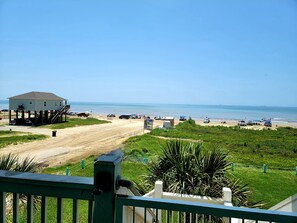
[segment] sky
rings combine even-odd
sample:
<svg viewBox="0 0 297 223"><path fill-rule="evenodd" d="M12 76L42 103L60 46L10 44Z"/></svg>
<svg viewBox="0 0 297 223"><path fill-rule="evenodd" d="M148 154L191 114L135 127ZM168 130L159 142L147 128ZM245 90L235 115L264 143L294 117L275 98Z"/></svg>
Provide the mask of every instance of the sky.
<svg viewBox="0 0 297 223"><path fill-rule="evenodd" d="M98 102L189 104L225 105L286 106L297 107L297 0L291 0L160 0L110 0L106 1L94 0L0 0L0 99L6 99L13 96L33 91L52 92L71 101Z"/></svg>

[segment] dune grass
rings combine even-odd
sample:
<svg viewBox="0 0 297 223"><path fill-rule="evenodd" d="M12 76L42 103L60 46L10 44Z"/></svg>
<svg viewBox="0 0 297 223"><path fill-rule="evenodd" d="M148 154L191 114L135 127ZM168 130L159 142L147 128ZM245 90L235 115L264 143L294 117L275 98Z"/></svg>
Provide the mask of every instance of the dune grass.
<svg viewBox="0 0 297 223"><path fill-rule="evenodd" d="M47 136L39 134L34 134L21 132L13 131L0 131L0 148L4 148L5 147L13 144L14 145L21 143L34 141L37 140L41 140L47 138Z"/></svg>
<svg viewBox="0 0 297 223"><path fill-rule="evenodd" d="M261 166L265 163L272 168L290 169L294 169L296 165L297 155L297 129L288 127L275 130L263 129L265 130L254 130L242 129L238 127L206 126L202 126L187 122L178 124L175 129L170 130L156 129L151 132L151 136L160 136L174 138L190 139L195 140L200 140L206 148L210 149L213 148L219 148L228 153L230 161L250 166ZM129 140L126 147L130 147Z"/></svg>
<svg viewBox="0 0 297 223"><path fill-rule="evenodd" d="M58 129L62 129L74 127L80 126L91 125L101 124L110 123L110 121L95 119L97 118L68 118L66 122L52 124L39 126L43 128Z"/></svg>

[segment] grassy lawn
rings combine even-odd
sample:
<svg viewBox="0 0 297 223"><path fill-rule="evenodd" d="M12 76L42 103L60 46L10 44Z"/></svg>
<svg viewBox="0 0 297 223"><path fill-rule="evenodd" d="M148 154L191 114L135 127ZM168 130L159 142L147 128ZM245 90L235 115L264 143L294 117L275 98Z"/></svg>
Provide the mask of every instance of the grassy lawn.
<svg viewBox="0 0 297 223"><path fill-rule="evenodd" d="M231 169L229 173L241 179L246 183L247 183L253 192L252 199L255 201L262 201L266 205L262 208L268 208L276 204L297 192L296 183L297 185L297 177L294 171L277 170L273 170L267 169L267 174L263 173L263 169L248 167L243 167L235 166L235 171L231 172ZM65 175L66 167L70 168L69 169L70 175L75 176L80 176L93 177L93 165L94 157L90 157L85 160L85 168L83 171L81 168L81 162L58 167L45 169L42 173L47 173ZM144 163L138 162L124 161L122 164L122 178L130 180L136 182L141 182L141 176L148 172Z"/></svg>
<svg viewBox="0 0 297 223"><path fill-rule="evenodd" d="M85 169L82 170L81 166L81 162L69 164L67 165L45 169L42 173L54 174L65 175L66 169L68 167L71 176L78 176L93 177L94 165L94 160L96 157L91 156L85 160ZM139 176L146 172L146 166L142 163L137 163L126 161L122 162L122 178L130 180L135 181L139 180ZM54 198L50 198L48 202L48 222L56 222L56 214L57 200ZM64 222L71 222L72 212L72 201L67 198L64 202ZM87 213L88 203L85 201L79 201L79 222L87 222ZM41 222L37 220L40 219L40 212L38 211L35 215L35 222ZM21 222L25 222L25 219Z"/></svg>
<svg viewBox="0 0 297 223"><path fill-rule="evenodd" d="M268 208L293 195L297 193L297 176L295 172L296 171L273 170L268 169L266 173L263 173L263 169L242 167L235 167L235 171L231 173L237 177L241 179L246 183L247 183L253 192L253 200L258 201L262 200L265 204L264 208Z"/></svg>
<svg viewBox="0 0 297 223"><path fill-rule="evenodd" d="M233 173L230 169L229 173L241 179L246 183L247 183L253 192L252 199L256 201L263 201L266 205L262 208L268 208L274 205L297 192L296 183L297 185L297 177L294 171L276 170L267 169L267 173L263 173L262 168L244 167L236 165ZM93 177L94 165L94 159L97 157L91 156L84 160L86 168L82 169L81 162L75 163L44 169L42 173L65 175L66 169L68 167L70 175L75 176ZM122 178L137 182L141 182L141 175L147 173L146 165L143 162L133 161L132 162L127 154L122 164ZM56 218L56 214L57 200L54 198L49 198L48 211L48 222L55 222ZM65 222L71 222L72 212L72 200L66 199L64 202L64 218ZM88 206L86 201L80 201L79 206L79 219L82 223L87 221L87 210ZM142 143L140 139L130 141L134 148L138 148L138 143ZM156 151L153 150L143 153L141 146L140 150L139 156L141 156L142 152L144 157ZM40 216L40 212L35 210L35 221L39 223ZM153 145L153 147L160 146L165 142L159 139ZM156 138L146 135L144 137L149 140L148 142L150 145L150 140L156 140ZM21 218L21 222L25 222L25 211L24 211ZM150 147L146 146L147 150Z"/></svg>
<svg viewBox="0 0 297 223"><path fill-rule="evenodd" d="M62 166L44 169L42 173L54 174L65 175L65 171L67 166L69 169L70 175L74 176L78 176L93 177L94 165L94 157L90 157L85 160L85 169L81 170L81 162L77 163L70 164ZM144 164L140 163L122 162L122 174L123 178L131 180L135 180L139 179L139 175L144 173L146 170ZM57 198L48 198L48 209L47 213L48 217L48 222L56 222L57 204ZM63 217L64 222L72 222L72 199L63 199ZM79 201L79 222L87 222L88 206L88 201ZM23 223L27 222L26 215L26 207L22 207L20 214L20 222ZM40 210L34 210L34 222L40 222ZM11 215L9 215L10 221L11 219Z"/></svg>
<svg viewBox="0 0 297 223"><path fill-rule="evenodd" d="M46 138L48 137L44 135L27 133L14 131L0 131L0 148L2 148L12 144L15 145L20 143L29 142L37 140L41 140Z"/></svg>
<svg viewBox="0 0 297 223"><path fill-rule="evenodd" d="M76 176L93 177L94 167L94 159L98 157L91 156L84 160L85 166L84 170L82 167L81 162L68 164L66 165L49 168L44 169L42 173L51 174L65 175L66 173L66 169L67 167L71 176ZM134 181L139 181L139 176L146 173L146 165L141 162L137 162L125 161L125 159L122 163L122 177L129 180Z"/></svg>
<svg viewBox="0 0 297 223"><path fill-rule="evenodd" d="M79 126L92 125L101 124L110 123L110 121L95 119L97 118L68 118L66 122L60 123L58 123L46 125L39 126L43 128L57 129L61 129L75 127Z"/></svg>
<svg viewBox="0 0 297 223"><path fill-rule="evenodd" d="M267 169L267 173L263 173L263 168L246 167L242 167L235 164L235 170L232 172L230 169L229 173L239 178L249 185L253 193L252 200L257 201L262 201L266 205L262 208L268 208L276 204L290 196L297 193L297 176L294 171L279 170L275 170ZM85 168L83 171L81 168L81 162L66 165L52 168L47 168L42 172L45 173L65 175L66 167L68 167L70 175L75 176L80 176L93 177L93 173L94 157L90 157L85 160ZM141 176L147 173L146 165L142 162L130 161L126 159L122 163L122 178L130 180L134 182L141 182Z"/></svg>

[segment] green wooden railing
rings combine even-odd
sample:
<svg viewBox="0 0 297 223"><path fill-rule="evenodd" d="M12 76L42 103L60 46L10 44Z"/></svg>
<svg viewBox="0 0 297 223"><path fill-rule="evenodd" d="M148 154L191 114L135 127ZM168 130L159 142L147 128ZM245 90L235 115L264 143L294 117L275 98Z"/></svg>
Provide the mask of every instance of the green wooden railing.
<svg viewBox="0 0 297 223"><path fill-rule="evenodd" d="M148 209L152 210L156 215L149 222L156 222L171 223L175 222L179 223L214 222L274 222L293 223L297 222L297 213L292 213L258 209L234 207L230 206L191 202L176 200L177 201L163 199L139 197L132 197L120 196L116 198L116 223L122 223L124 214L123 211L123 207L129 207L132 211L132 215L129 222L133 223L148 222ZM137 220L136 208L137 208L144 213L140 216L144 216L142 221ZM160 210L163 216L160 216Z"/></svg>
<svg viewBox="0 0 297 223"><path fill-rule="evenodd" d="M7 193L12 193L13 197L12 201L13 205L12 213L13 217L13 222L19 222L19 217L20 213L19 208L19 199L20 195L25 196L27 208L27 222L33 222L34 214L33 215L34 208L34 204L33 200L34 196L41 196L41 222L47 222L47 211L48 197L52 197L57 198L57 222L62 222L63 214L63 199L73 199L73 222L77 222L78 217L77 214L78 200L88 200L90 213L89 216L89 222L92 222L92 209L94 197L93 194L93 178L75 177L70 177L45 174L39 174L16 172L4 171L0 171L0 197L1 201L0 206L0 222L6 222L6 200L5 200Z"/></svg>
<svg viewBox="0 0 297 223"><path fill-rule="evenodd" d="M130 183L121 179L121 169L122 153L117 151L99 157L94 163L94 178L25 173L5 171L0 171L0 223L6 223L8 217L15 223L20 222L20 207L19 202L20 196L26 196L26 222L30 223L34 223L34 198L37 196L41 197L40 208L40 222L45 223L49 222L47 218L48 212L48 198L52 197L56 199L56 222L63 223L63 201L66 199L72 199L72 222L78 222L79 204L80 199L88 202L87 215L87 221L90 223L141 223L156 222L160 223L179 222L177 223L208 222L234 222L235 218L241 219L242 222L257 222L261 221L290 223L297 222L297 213L292 213L233 207L201 203L186 202L152 198L145 198L137 196L127 196L117 195L116 193L120 186L131 187ZM7 194L12 194L12 209L7 215ZM247 221L243 219L250 219L254 221ZM143 212L140 215L136 213Z"/></svg>

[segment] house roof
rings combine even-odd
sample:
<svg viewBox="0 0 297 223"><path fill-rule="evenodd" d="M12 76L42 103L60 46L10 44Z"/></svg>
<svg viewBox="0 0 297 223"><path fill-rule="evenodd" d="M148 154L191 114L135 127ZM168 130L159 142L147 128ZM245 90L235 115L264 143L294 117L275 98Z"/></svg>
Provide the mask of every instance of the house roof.
<svg viewBox="0 0 297 223"><path fill-rule="evenodd" d="M52 93L46 92L36 92L32 91L32 92L27 93L11 97L8 99L20 99L37 100L67 100L65 99L60 97Z"/></svg>

